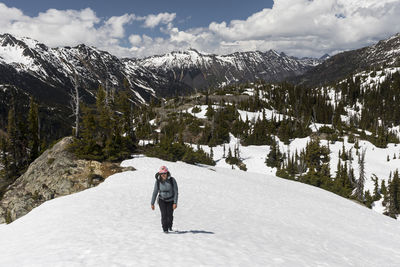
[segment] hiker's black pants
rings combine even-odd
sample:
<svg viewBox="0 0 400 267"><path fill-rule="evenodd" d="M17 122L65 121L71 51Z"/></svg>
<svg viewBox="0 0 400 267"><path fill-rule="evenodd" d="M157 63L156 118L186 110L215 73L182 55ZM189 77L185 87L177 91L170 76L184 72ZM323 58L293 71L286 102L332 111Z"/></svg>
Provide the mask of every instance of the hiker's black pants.
<svg viewBox="0 0 400 267"><path fill-rule="evenodd" d="M161 199L159 199L159 205L161 213L161 222L163 230L163 231L167 231L170 228L172 228L173 220L173 201L168 202Z"/></svg>

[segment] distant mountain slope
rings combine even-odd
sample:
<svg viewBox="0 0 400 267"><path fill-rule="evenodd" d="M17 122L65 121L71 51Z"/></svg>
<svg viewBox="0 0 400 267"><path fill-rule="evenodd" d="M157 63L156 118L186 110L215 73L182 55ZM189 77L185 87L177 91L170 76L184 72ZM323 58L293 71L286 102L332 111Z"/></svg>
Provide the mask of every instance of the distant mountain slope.
<svg viewBox="0 0 400 267"><path fill-rule="evenodd" d="M192 92L196 89L202 89L212 86L217 86L234 82L246 82L261 79L269 81L277 81L289 76L301 74L321 61L312 59L298 59L271 51L264 52L244 52L223 56L202 54L194 50L179 52L173 52L165 55L149 57L144 59L120 59L108 53L83 44L73 47L50 48L29 38L18 38L8 34L2 34L0 38L0 84L9 84L14 85L45 101L64 103L68 102L68 94L73 86L74 76L76 73L83 96L89 99L99 84L118 90L123 88L132 90L134 94L133 99L138 102L148 101L151 96L167 96Z"/></svg>
<svg viewBox="0 0 400 267"><path fill-rule="evenodd" d="M400 259L400 227L398 222L338 196L311 186L282 179L272 176L218 168L200 167L179 162L175 163L162 161L154 158L139 157L124 162L123 166L134 166L138 171L116 174L95 188L46 202L25 216L8 225L0 225L1 266L158 266L173 261L174 266L363 266L397 266ZM174 228L178 232L166 235L162 233L158 207L154 212L150 208L151 191L154 185L154 172L162 165L167 165L178 182L179 190L178 208L174 215Z"/></svg>
<svg viewBox="0 0 400 267"><path fill-rule="evenodd" d="M142 66L154 73L166 78L175 83L181 83L192 88L203 89L212 86L225 85L233 83L241 83L250 82L258 80L272 81L281 81L287 77L301 74L322 61L315 59L299 59L285 55L284 53L279 54L275 51L271 50L264 52L257 51L253 52L243 52L226 55L203 54L193 49L186 51L169 53L165 55L149 57L141 60L134 61L138 66Z"/></svg>
<svg viewBox="0 0 400 267"><path fill-rule="evenodd" d="M8 34L2 34L0 38L0 84L7 84L14 85L44 101L67 104L69 98L68 94L73 86L74 74L76 72L83 97L93 100L93 94L99 84L118 90L123 88L132 90L133 100L137 102L147 102L151 96L169 96L188 93L210 87L238 83L252 82L261 79L268 82L282 81L290 77L293 82L299 82L312 85L335 81L357 71L361 71L374 66L391 66L400 64L400 34L379 42L372 46L345 52L331 57L325 56L320 59L298 59L272 50L264 52L257 51L249 52L239 52L228 55L218 55L201 53L193 49L139 59L120 59L108 53L83 44L73 47L50 48L29 38L18 38Z"/></svg>
<svg viewBox="0 0 400 267"><path fill-rule="evenodd" d="M385 67L396 66L400 66L400 33L385 40L380 41L374 45L355 50L347 51L330 57L319 65L309 70L302 75L292 79L291 80L297 83L303 83L309 85L319 85L336 81L345 77L348 75L363 71L369 68L387 66Z"/></svg>
<svg viewBox="0 0 400 267"><path fill-rule="evenodd" d="M90 99L100 83L107 84L110 88L117 87L122 88L126 75L124 72L123 65L119 59L106 52L82 45L76 47L50 48L42 44L28 38L23 38L19 39L9 34L0 35L0 84L7 84L14 85L34 96L41 102L45 102L66 104L69 100L68 94L73 87L74 77L76 73L84 99ZM146 98L151 94L142 90L138 89L134 92L141 94Z"/></svg>

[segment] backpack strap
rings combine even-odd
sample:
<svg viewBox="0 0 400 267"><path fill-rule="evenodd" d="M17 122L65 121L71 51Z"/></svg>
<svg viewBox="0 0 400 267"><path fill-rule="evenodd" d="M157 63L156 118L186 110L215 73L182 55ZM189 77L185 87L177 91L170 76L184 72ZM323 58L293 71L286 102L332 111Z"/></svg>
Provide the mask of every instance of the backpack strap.
<svg viewBox="0 0 400 267"><path fill-rule="evenodd" d="M160 180L158 172L155 174L155 178L157 182L157 186L159 192L160 190Z"/></svg>
<svg viewBox="0 0 400 267"><path fill-rule="evenodd" d="M173 196L175 194L174 189L174 179L175 178L171 177L167 180L171 180L168 182L171 184L172 188Z"/></svg>
<svg viewBox="0 0 400 267"><path fill-rule="evenodd" d="M172 188L173 194L175 193L174 190L174 178L171 176L170 178L166 180L167 182L171 184ZM157 186L159 193L160 191L160 183L161 178L160 178L158 173L156 173L155 177L157 181Z"/></svg>

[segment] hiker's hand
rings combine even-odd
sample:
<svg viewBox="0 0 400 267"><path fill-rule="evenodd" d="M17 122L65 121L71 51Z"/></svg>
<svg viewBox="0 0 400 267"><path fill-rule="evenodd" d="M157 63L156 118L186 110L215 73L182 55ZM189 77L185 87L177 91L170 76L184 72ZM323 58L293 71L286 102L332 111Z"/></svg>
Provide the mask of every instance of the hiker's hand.
<svg viewBox="0 0 400 267"><path fill-rule="evenodd" d="M177 204L173 204L173 209L174 211L177 207Z"/></svg>
<svg viewBox="0 0 400 267"><path fill-rule="evenodd" d="M153 205L151 205L151 209L154 210L155 208L155 206Z"/></svg>

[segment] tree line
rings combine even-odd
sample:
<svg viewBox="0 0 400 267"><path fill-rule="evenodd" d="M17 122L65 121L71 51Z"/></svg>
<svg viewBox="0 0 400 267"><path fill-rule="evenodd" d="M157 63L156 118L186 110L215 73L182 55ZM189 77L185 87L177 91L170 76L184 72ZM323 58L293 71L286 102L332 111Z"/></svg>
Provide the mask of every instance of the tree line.
<svg viewBox="0 0 400 267"><path fill-rule="evenodd" d="M39 106L31 96L27 108L24 104L20 105L16 104L20 102L13 97L8 111L6 131L2 134L0 134L0 162L2 166L0 170L0 179L3 188L0 190L0 194L6 185L11 183L26 170L30 163L32 163L43 151L47 147L45 139L40 128L41 122L39 115Z"/></svg>

